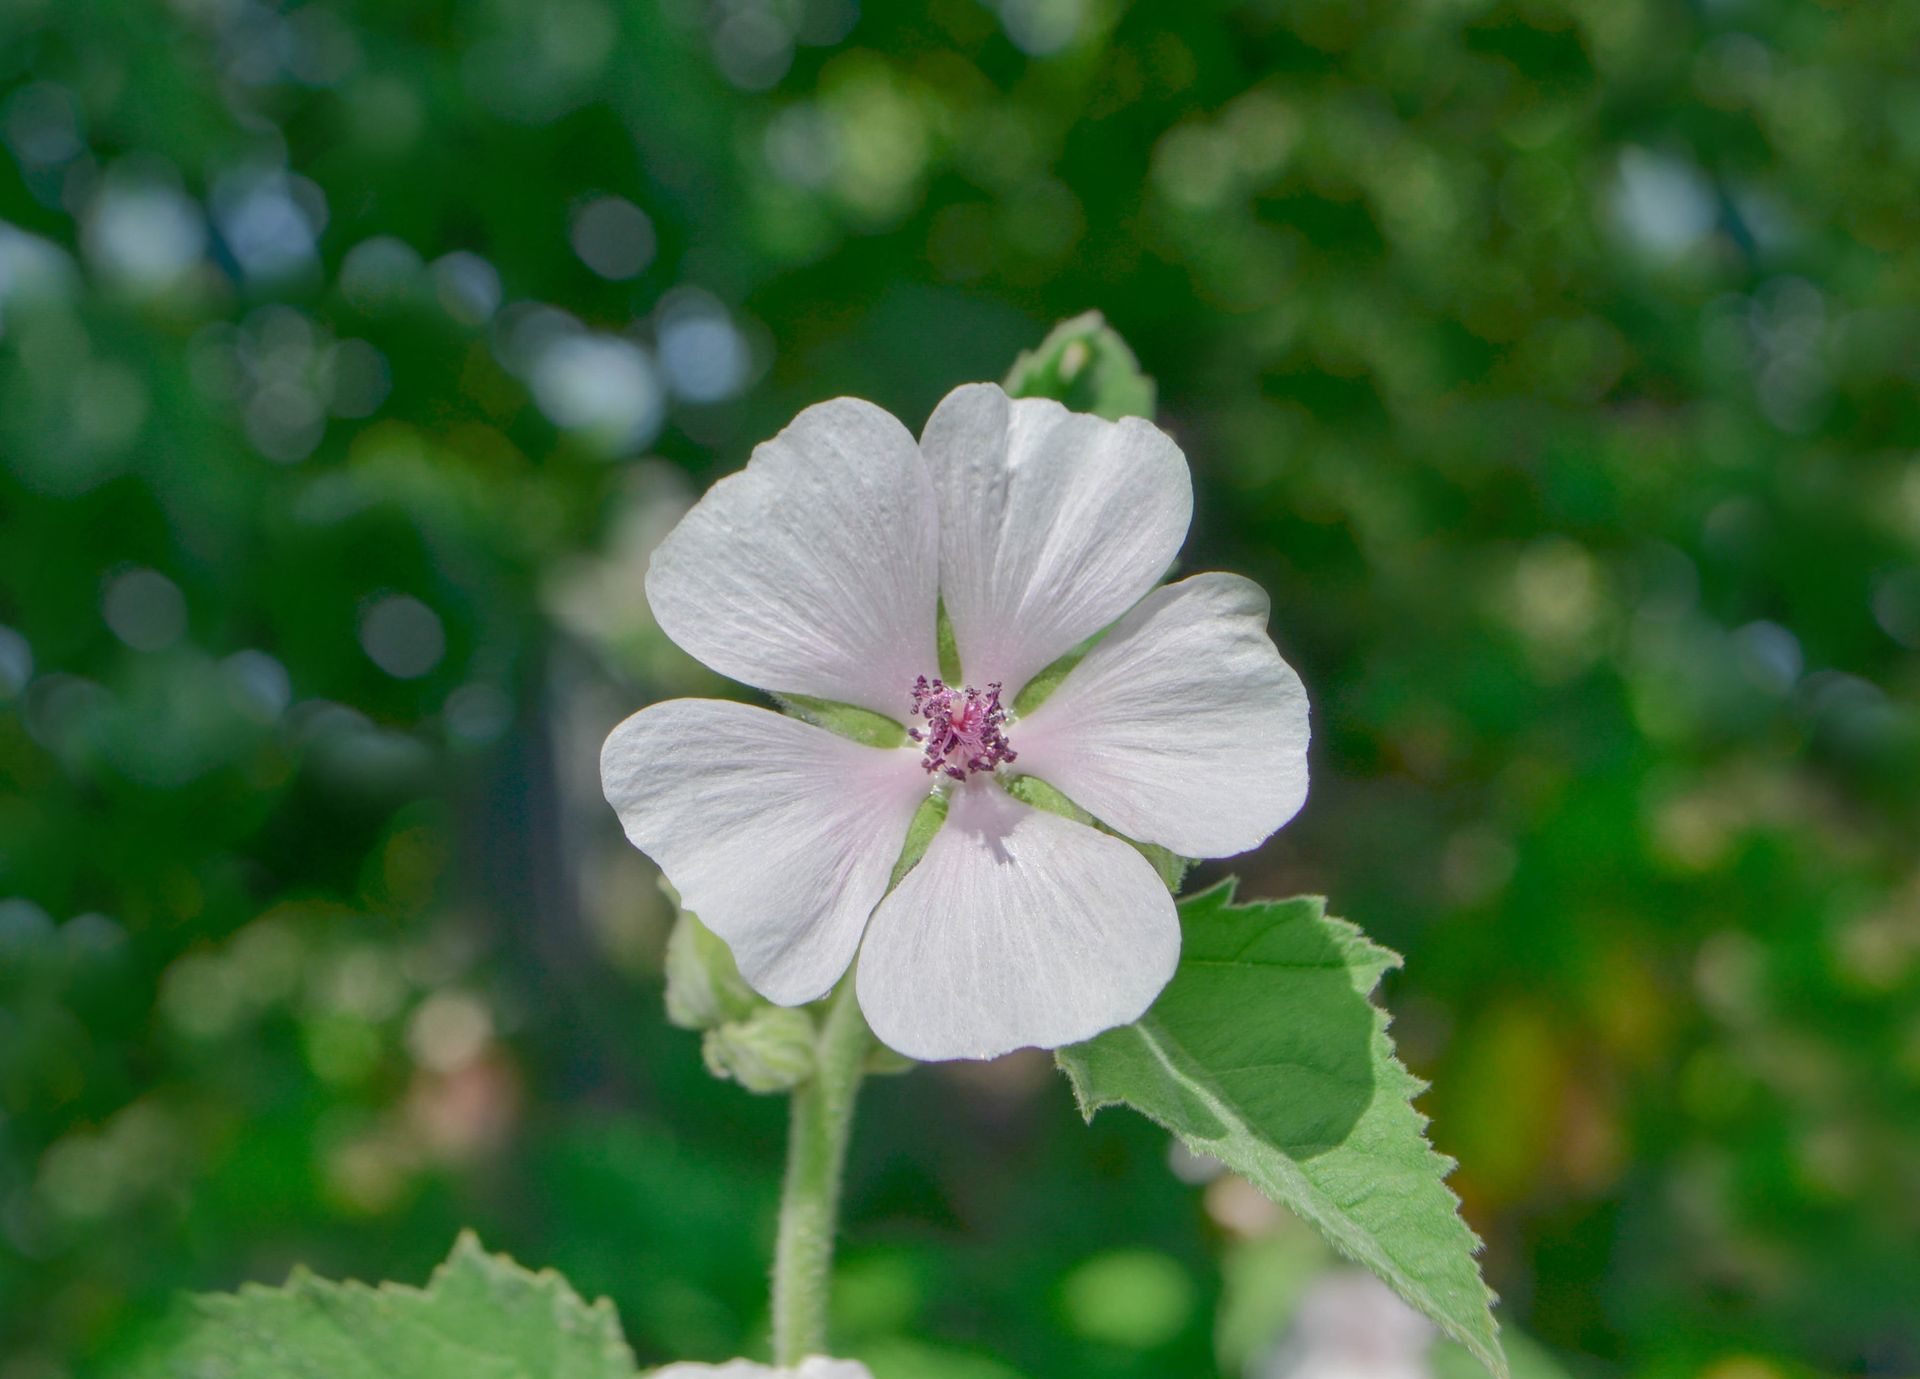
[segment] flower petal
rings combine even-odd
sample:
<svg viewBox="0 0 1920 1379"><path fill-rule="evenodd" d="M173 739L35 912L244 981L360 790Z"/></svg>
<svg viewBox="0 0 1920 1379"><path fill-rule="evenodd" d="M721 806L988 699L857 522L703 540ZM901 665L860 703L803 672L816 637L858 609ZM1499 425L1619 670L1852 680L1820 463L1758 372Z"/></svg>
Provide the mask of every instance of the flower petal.
<svg viewBox="0 0 1920 1379"><path fill-rule="evenodd" d="M743 1359L735 1360L716 1365L692 1362L679 1362L651 1372L647 1379L871 1379L870 1371L859 1362L812 1356L803 1360L797 1368L779 1369Z"/></svg>
<svg viewBox="0 0 1920 1379"><path fill-rule="evenodd" d="M981 686L998 680L1009 703L1032 675L1119 616L1164 575L1186 535L1192 510L1191 482L1185 459L1170 437L1139 417L1115 422L1070 411L1048 399L1011 400L992 383L956 388L936 409L923 432L922 447L932 470L940 507L940 584L967 682Z"/></svg>
<svg viewBox="0 0 1920 1379"><path fill-rule="evenodd" d="M937 511L928 470L909 431L881 408L843 397L808 408L777 436L757 447L746 469L717 482L656 549L646 577L647 598L662 629L684 649L723 675L771 692L800 694L853 704L899 719L907 715L912 682L936 666Z"/></svg>
<svg viewBox="0 0 1920 1379"><path fill-rule="evenodd" d="M1036 775L1120 833L1193 857L1223 857L1252 849L1294 816L1307 792L1308 704L1303 686L1266 634L1269 601L1260 587L1238 576L1209 572L1165 587L1144 598L1073 668L1045 702L1009 730L1021 770Z"/></svg>
<svg viewBox="0 0 1920 1379"><path fill-rule="evenodd" d="M913 751L866 746L772 711L723 701L674 700L646 708L613 729L601 753L603 789L631 841L658 863L689 909L729 944L745 980L770 1000L790 1006L827 993L849 965L873 907L884 892L914 813L929 789Z"/></svg>
<svg viewBox="0 0 1920 1379"><path fill-rule="evenodd" d="M922 859L878 907L857 964L857 998L875 1034L888 1046L919 1060L993 1057L1024 1046L1059 1047L1134 1020L1145 1011L1174 972L1181 940L1174 902L1151 865L1126 842L1015 800L996 785L975 781L954 791L947 819Z"/></svg>
<svg viewBox="0 0 1920 1379"><path fill-rule="evenodd" d="M863 1365L855 1361L835 1359L819 1356L805 1358L794 1373L797 1379L871 1379L870 1371Z"/></svg>

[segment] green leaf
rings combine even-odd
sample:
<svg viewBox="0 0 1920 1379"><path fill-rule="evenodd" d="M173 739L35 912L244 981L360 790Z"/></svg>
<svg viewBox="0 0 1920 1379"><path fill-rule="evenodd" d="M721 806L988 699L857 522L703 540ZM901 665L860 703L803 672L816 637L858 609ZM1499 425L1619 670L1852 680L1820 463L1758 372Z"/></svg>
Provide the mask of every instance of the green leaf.
<svg viewBox="0 0 1920 1379"><path fill-rule="evenodd" d="M1508 1330L1503 1333L1503 1348L1510 1365L1511 1379L1569 1379L1569 1371L1543 1345L1523 1334ZM1477 1362L1465 1348L1453 1342L1439 1341L1431 1348L1427 1357L1428 1367L1435 1379L1477 1379L1480 1372Z"/></svg>
<svg viewBox="0 0 1920 1379"><path fill-rule="evenodd" d="M863 708L827 700L791 694L777 696L782 706L792 715L858 742L877 747L894 748L904 745L908 740L905 726L889 717Z"/></svg>
<svg viewBox="0 0 1920 1379"><path fill-rule="evenodd" d="M195 1298L184 1335L162 1354L135 1365L130 1379L348 1379L352 1376L404 1376L408 1379L635 1379L637 1367L608 1300L586 1304L560 1276L550 1271L531 1273L502 1256L488 1255L468 1232L424 1288L329 1282L297 1268L283 1288L244 1286L237 1294Z"/></svg>
<svg viewBox="0 0 1920 1379"><path fill-rule="evenodd" d="M1453 1163L1430 1148L1412 1099L1425 1087L1395 1058L1385 1016L1367 998L1398 956L1369 942L1353 924L1327 916L1318 897L1234 906L1231 880L1182 902L1183 952L1173 980L1146 1017L1059 1053L1084 1116L1110 1104L1129 1104L1178 1135L1192 1149L1219 1158L1275 1200L1314 1224L1338 1250L1371 1269L1501 1379L1508 1375L1486 1287L1474 1259L1479 1242L1458 1214L1458 1200L1443 1182Z"/></svg>
<svg viewBox="0 0 1920 1379"><path fill-rule="evenodd" d="M1021 353L1007 376L1004 389L1014 397L1051 397L1075 411L1089 412L1115 421L1126 416L1154 417L1156 398L1154 381L1142 372L1135 354L1097 311L1090 311L1057 325L1037 349Z"/></svg>

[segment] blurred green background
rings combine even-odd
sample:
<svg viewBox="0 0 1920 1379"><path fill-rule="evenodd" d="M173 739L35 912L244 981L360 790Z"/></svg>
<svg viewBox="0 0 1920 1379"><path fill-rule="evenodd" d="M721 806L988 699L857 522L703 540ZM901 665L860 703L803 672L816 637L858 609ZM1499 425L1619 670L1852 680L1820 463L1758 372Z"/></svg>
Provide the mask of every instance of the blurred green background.
<svg viewBox="0 0 1920 1379"><path fill-rule="evenodd" d="M596 746L610 723L652 697L727 691L651 626L639 583L647 550L695 494L810 401L858 393L918 424L949 386L998 375L1057 318L1097 306L1139 352L1197 480L1188 567L1244 570L1274 593L1274 632L1314 698L1314 790L1304 815L1240 869L1254 895L1317 891L1409 960L1384 990L1509 1323L1578 1375L1920 1374L1920 5L1808 0L992 0L3 0L0 50L0 1379L93 1373L138 1349L174 1292L317 1271L419 1280L467 1222L491 1244L615 1298L641 1359L725 1357L761 1346L783 1108L711 1079L659 1006L665 903L597 795ZM849 1187L839 1338L889 1379L1304 1374L1267 1342L1296 1232L1121 1111L1083 1129L1044 1057L876 1082L864 1103Z"/></svg>

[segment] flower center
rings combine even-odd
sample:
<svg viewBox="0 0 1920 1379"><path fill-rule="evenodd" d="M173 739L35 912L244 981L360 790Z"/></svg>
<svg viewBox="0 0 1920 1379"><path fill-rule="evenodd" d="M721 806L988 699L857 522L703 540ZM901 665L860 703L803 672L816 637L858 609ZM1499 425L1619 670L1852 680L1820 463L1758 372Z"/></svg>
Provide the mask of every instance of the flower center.
<svg viewBox="0 0 1920 1379"><path fill-rule="evenodd" d="M943 773L955 780L965 780L970 772L992 770L1001 763L1017 759L1002 729L1007 715L1000 702L1001 685L997 682L988 685L984 691L969 686L962 689L948 686L940 679L920 676L912 687L912 716L926 719L926 728L909 728L909 737L923 746L923 767L929 774Z"/></svg>

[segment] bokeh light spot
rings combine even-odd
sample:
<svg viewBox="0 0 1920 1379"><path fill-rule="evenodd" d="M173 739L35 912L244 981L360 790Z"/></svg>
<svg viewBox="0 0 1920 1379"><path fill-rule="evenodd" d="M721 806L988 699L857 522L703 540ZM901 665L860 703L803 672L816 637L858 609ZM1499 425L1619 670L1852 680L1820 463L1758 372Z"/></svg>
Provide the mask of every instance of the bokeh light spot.
<svg viewBox="0 0 1920 1379"><path fill-rule="evenodd" d="M638 276L652 262L658 246L653 224L642 209L617 196L601 196L585 203L574 212L569 239L577 255L593 272L606 279L620 281Z"/></svg>
<svg viewBox="0 0 1920 1379"><path fill-rule="evenodd" d="M665 395L655 369L644 349L630 340L610 335L568 334L547 342L539 351L531 369L531 383L538 406L557 425L580 433L610 452L645 446L657 435L665 417Z"/></svg>
<svg viewBox="0 0 1920 1379"><path fill-rule="evenodd" d="M155 570L143 568L120 573L108 584L101 609L109 627L123 643L138 651L156 651L173 644L185 634L187 623L187 606L182 592L170 579Z"/></svg>
<svg viewBox="0 0 1920 1379"><path fill-rule="evenodd" d="M0 695L11 697L23 690L32 676L34 663L30 645L23 635L11 628L0 624Z"/></svg>
<svg viewBox="0 0 1920 1379"><path fill-rule="evenodd" d="M1194 1282L1180 1263L1162 1254L1144 1250L1122 1250L1100 1255L1084 1262L1067 1275L1062 1286L1062 1304L1071 1327L1087 1339L1143 1351L1165 1345L1179 1335L1192 1316L1196 1301Z"/></svg>
<svg viewBox="0 0 1920 1379"><path fill-rule="evenodd" d="M200 206L180 190L170 174L149 166L111 171L85 211L82 242L90 263L106 278L135 292L161 292L177 284L200 259L208 238Z"/></svg>
<svg viewBox="0 0 1920 1379"><path fill-rule="evenodd" d="M71 92L57 83L42 80L20 87L7 102L2 117L6 142L25 165L48 167L68 162L84 151L80 110Z"/></svg>
<svg viewBox="0 0 1920 1379"><path fill-rule="evenodd" d="M435 260L431 270L437 300L447 315L460 324L472 327L484 326L499 308L502 300L502 285L498 271L483 257L464 251L456 251Z"/></svg>
<svg viewBox="0 0 1920 1379"><path fill-rule="evenodd" d="M379 668L398 679L420 678L436 668L446 652L446 639L441 619L424 602L410 596L395 594L379 598L366 607L360 620L359 639L366 654Z"/></svg>
<svg viewBox="0 0 1920 1379"><path fill-rule="evenodd" d="M658 315L658 345L661 368L674 392L694 403L714 403L735 395L746 383L751 363L748 347L721 302L699 289L680 288L663 300Z"/></svg>
<svg viewBox="0 0 1920 1379"><path fill-rule="evenodd" d="M377 315L392 311L407 300L423 270L421 258L409 245L392 236L377 236L357 244L342 262L339 277L340 291L349 303L364 314Z"/></svg>

